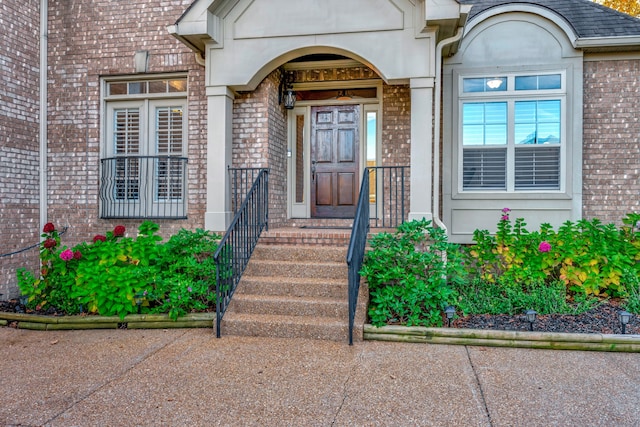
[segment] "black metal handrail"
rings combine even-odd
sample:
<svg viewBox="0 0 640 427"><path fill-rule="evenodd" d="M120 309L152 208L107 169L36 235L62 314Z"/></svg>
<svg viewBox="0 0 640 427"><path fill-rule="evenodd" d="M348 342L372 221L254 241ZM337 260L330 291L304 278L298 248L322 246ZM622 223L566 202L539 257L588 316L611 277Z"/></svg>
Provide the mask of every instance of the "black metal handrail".
<svg viewBox="0 0 640 427"><path fill-rule="evenodd" d="M262 169L258 174L245 199L233 218L232 222L213 256L216 263L216 335L219 339L221 335L221 322L224 315L242 275L247 265L263 229L268 230L268 169Z"/></svg>
<svg viewBox="0 0 640 427"><path fill-rule="evenodd" d="M186 207L187 197L187 168L188 158L179 156L165 155L146 156L138 155L125 155L101 159L101 186L100 191L101 207L100 217L107 219L123 218L128 219L148 218L165 219L183 219L187 217Z"/></svg>
<svg viewBox="0 0 640 427"><path fill-rule="evenodd" d="M349 284L348 282L349 331L348 335L349 341L349 345L353 345L353 330L359 290L360 284L360 271L363 262L368 234L370 227L369 217L370 209L369 190L370 178L370 174L367 169L363 175L359 198L351 234L347 257Z"/></svg>
<svg viewBox="0 0 640 427"><path fill-rule="evenodd" d="M376 228L394 228L406 221L408 213L406 208L409 206L407 186L409 182L408 172L411 168L408 166L377 166L367 168L370 184L370 188L367 192L373 190L369 195L369 199L372 214L370 218L371 227Z"/></svg>
<svg viewBox="0 0 640 427"><path fill-rule="evenodd" d="M231 208L234 213L238 211L250 190L257 177L264 169L256 167L248 168L238 168L228 167L228 171L231 184Z"/></svg>

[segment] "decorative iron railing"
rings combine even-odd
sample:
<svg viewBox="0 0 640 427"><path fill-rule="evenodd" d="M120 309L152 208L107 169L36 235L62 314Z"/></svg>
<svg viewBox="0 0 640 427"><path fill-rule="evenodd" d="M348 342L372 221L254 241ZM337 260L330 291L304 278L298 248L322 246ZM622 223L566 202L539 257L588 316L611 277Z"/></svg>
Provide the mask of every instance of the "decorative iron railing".
<svg viewBox="0 0 640 427"><path fill-rule="evenodd" d="M263 168L236 168L228 167L228 171L231 184L231 210L235 213L240 207L246 196L249 192L258 175L265 169Z"/></svg>
<svg viewBox="0 0 640 427"><path fill-rule="evenodd" d="M370 186L366 193L369 195L370 211L370 224L372 228L394 228L406 221L408 214L407 208L409 204L408 198L410 193L408 191L409 179L408 173L410 169L409 166L378 166L367 168Z"/></svg>
<svg viewBox="0 0 640 427"><path fill-rule="evenodd" d="M358 203L352 229L347 256L348 272L348 290L349 330L348 337L349 341L349 345L353 345L353 332L360 282L360 271L364 257L366 244L370 226L370 203L369 199L370 177L370 171L364 171Z"/></svg>
<svg viewBox="0 0 640 427"><path fill-rule="evenodd" d="M258 173L244 200L236 212L231 224L221 241L218 248L213 256L216 263L216 335L220 339L221 333L221 322L224 315L242 275L247 265L263 229L268 229L268 169L261 169Z"/></svg>
<svg viewBox="0 0 640 427"><path fill-rule="evenodd" d="M122 218L131 219L138 218L179 219L186 218L187 182L187 158L183 157L163 155L151 156L132 156L128 155L101 159L101 186L100 191L101 207L100 218Z"/></svg>

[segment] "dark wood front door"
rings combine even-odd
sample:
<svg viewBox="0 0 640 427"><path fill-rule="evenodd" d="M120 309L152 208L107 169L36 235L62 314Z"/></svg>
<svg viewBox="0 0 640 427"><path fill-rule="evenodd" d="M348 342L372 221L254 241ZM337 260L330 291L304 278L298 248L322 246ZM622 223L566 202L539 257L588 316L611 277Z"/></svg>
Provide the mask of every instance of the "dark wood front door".
<svg viewBox="0 0 640 427"><path fill-rule="evenodd" d="M313 107L311 111L311 162L312 166L311 199L311 217L338 218L349 218L354 217L358 197L359 131L360 106L356 105L346 105L342 106L331 106Z"/></svg>

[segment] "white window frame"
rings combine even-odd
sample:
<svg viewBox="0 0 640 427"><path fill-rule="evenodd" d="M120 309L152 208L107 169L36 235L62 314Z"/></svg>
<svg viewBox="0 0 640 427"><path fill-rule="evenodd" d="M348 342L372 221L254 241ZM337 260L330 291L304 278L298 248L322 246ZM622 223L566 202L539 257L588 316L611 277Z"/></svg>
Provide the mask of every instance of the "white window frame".
<svg viewBox="0 0 640 427"><path fill-rule="evenodd" d="M168 107L179 107L182 111L182 145L179 151L165 154L176 158L185 169L180 198L156 199L159 182L153 174L159 163L158 159L140 163L140 190L139 198L126 201L118 198L119 209L124 213L106 216L110 218L122 217L149 218L186 218L187 206L186 160L188 145L188 111L187 86L184 91L154 93L109 95L109 83L128 83L175 80L187 80L187 74L171 74L169 75L146 75L142 78L127 76L102 79L101 89L103 109L104 113L101 117L101 159L119 157L114 144L115 111L125 108L136 108L139 112L139 152L131 155L138 156L162 156L166 153L158 153L156 115L157 108ZM103 200L100 208L101 217L105 217L105 201ZM152 161L156 167L150 167Z"/></svg>
<svg viewBox="0 0 640 427"><path fill-rule="evenodd" d="M458 110L457 177L457 191L460 195L481 193L486 194L490 193L497 194L539 193L556 194L566 192L567 174L567 148L568 142L566 125L567 121L567 86L565 70L547 70L545 71L526 71L515 73L499 73L495 75L481 74L458 74ZM560 137L559 188L555 189L536 188L526 189L515 189L515 153L516 145L514 140L515 118L515 101L540 101L543 100L560 100ZM463 174L464 147L463 142L463 104L474 103L507 102L507 136L506 189L484 189L480 188L464 189ZM515 77L530 76L552 75L560 73L561 89L525 90L515 90ZM493 77L507 77L507 87L505 91L471 92L464 92L464 79L473 78L490 78ZM490 146L494 149L498 146Z"/></svg>

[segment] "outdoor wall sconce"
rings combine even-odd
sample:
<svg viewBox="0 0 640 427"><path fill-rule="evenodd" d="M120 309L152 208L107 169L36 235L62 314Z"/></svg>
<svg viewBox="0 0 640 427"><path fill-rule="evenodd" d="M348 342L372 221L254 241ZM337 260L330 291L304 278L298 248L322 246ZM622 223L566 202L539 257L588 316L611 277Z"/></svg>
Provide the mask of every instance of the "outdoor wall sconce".
<svg viewBox="0 0 640 427"><path fill-rule="evenodd" d="M529 323L529 330L532 331L533 331L533 323L535 322L537 314L537 312L533 310L527 310L526 314L525 312L526 319Z"/></svg>
<svg viewBox="0 0 640 427"><path fill-rule="evenodd" d="M626 311L620 311L618 315L622 328L622 334L626 334L626 326L629 322L631 318L631 313L630 313Z"/></svg>
<svg viewBox="0 0 640 427"><path fill-rule="evenodd" d="M448 327L451 327L451 322L456 312L454 307L452 306L448 306L445 308L445 312L447 319L448 323Z"/></svg>
<svg viewBox="0 0 640 427"><path fill-rule="evenodd" d="M283 76L280 82L279 89L279 104L284 104L285 108L290 110L294 108L296 100L296 93L293 89L293 74L290 72L284 72Z"/></svg>

